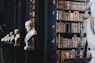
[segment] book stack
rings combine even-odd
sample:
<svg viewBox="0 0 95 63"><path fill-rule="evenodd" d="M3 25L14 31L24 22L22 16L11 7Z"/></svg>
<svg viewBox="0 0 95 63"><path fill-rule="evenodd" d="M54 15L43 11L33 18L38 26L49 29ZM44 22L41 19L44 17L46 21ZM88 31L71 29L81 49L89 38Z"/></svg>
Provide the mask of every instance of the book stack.
<svg viewBox="0 0 95 63"><path fill-rule="evenodd" d="M80 23L67 23L57 22L56 25L56 32L59 33L63 33L61 32L68 33L80 33Z"/></svg>
<svg viewBox="0 0 95 63"><path fill-rule="evenodd" d="M76 50L74 49L71 50L61 51L61 59L62 61L60 62L64 62L65 59L75 58L76 54Z"/></svg>
<svg viewBox="0 0 95 63"><path fill-rule="evenodd" d="M56 32L58 33L59 32L63 32L64 30L64 23L58 22L56 24Z"/></svg>
<svg viewBox="0 0 95 63"><path fill-rule="evenodd" d="M68 38L65 38L61 37L61 48L68 48L69 47L68 43L68 41L69 43Z"/></svg>
<svg viewBox="0 0 95 63"><path fill-rule="evenodd" d="M61 40L60 39L61 37L59 33L57 37L56 35L56 42L57 48L60 48L60 42Z"/></svg>
<svg viewBox="0 0 95 63"><path fill-rule="evenodd" d="M84 13L83 15L83 13L79 13L79 11L75 11L71 12L72 11L67 12L62 10L57 10L57 20L61 20L74 21L82 21Z"/></svg>
<svg viewBox="0 0 95 63"><path fill-rule="evenodd" d="M35 0L30 0L30 12L31 20L34 21L35 21Z"/></svg>
<svg viewBox="0 0 95 63"><path fill-rule="evenodd" d="M80 23L71 23L71 32L74 33L80 33Z"/></svg>
<svg viewBox="0 0 95 63"><path fill-rule="evenodd" d="M83 11L85 10L86 4L85 2L79 2L67 1L61 0L57 2L57 8L62 8L74 10Z"/></svg>
<svg viewBox="0 0 95 63"><path fill-rule="evenodd" d="M80 42L80 37L78 37L75 33L74 36L71 38L65 38L59 34L56 36L56 40L57 48L77 48L78 46L79 40ZM87 40L85 36L82 41L82 47L85 47L86 43L86 39Z"/></svg>
<svg viewBox="0 0 95 63"><path fill-rule="evenodd" d="M72 38L73 43L73 47L76 48L78 47L79 39L75 33L74 36Z"/></svg>
<svg viewBox="0 0 95 63"><path fill-rule="evenodd" d="M59 14L57 14L58 16L58 20L62 20L66 19L65 13L66 12L61 10L56 12Z"/></svg>
<svg viewBox="0 0 95 63"><path fill-rule="evenodd" d="M71 10L73 10L84 11L86 6L86 3L82 2L71 2Z"/></svg>
<svg viewBox="0 0 95 63"><path fill-rule="evenodd" d="M80 51L80 58L83 58L84 54L85 49L84 51L84 49Z"/></svg>
<svg viewBox="0 0 95 63"><path fill-rule="evenodd" d="M85 47L87 39L86 37L83 37L82 43L82 47Z"/></svg>
<svg viewBox="0 0 95 63"><path fill-rule="evenodd" d="M57 63L60 63L60 51L58 49L56 55L57 53Z"/></svg>
<svg viewBox="0 0 95 63"><path fill-rule="evenodd" d="M61 0L57 2L57 8L65 8L65 1L63 0Z"/></svg>
<svg viewBox="0 0 95 63"><path fill-rule="evenodd" d="M66 4L65 8L67 9L70 9L71 5L71 2L69 1L65 1L65 6Z"/></svg>
<svg viewBox="0 0 95 63"><path fill-rule="evenodd" d="M66 51L61 51L61 63L63 63L66 58Z"/></svg>
<svg viewBox="0 0 95 63"><path fill-rule="evenodd" d="M65 59L66 60L66 59L71 59L71 58L73 59L73 58L76 58L76 53L77 53L77 50L73 49L72 50L64 50L64 51L61 51L61 63L63 63ZM83 55L84 55L84 50L82 50L80 51L80 58L83 58ZM60 56L60 55L57 55ZM90 54L89 55L90 55ZM91 57L91 56L90 57ZM59 58L59 57L58 58Z"/></svg>
<svg viewBox="0 0 95 63"><path fill-rule="evenodd" d="M79 21L83 21L83 18L84 14L83 13L79 13Z"/></svg>
<svg viewBox="0 0 95 63"><path fill-rule="evenodd" d="M70 58L75 58L76 54L76 50L74 49L72 49L70 53Z"/></svg>
<svg viewBox="0 0 95 63"><path fill-rule="evenodd" d="M74 1L79 1L86 2L88 0L76 0Z"/></svg>
<svg viewBox="0 0 95 63"><path fill-rule="evenodd" d="M79 11L75 11L73 12L74 14L74 19L75 21L79 21Z"/></svg>

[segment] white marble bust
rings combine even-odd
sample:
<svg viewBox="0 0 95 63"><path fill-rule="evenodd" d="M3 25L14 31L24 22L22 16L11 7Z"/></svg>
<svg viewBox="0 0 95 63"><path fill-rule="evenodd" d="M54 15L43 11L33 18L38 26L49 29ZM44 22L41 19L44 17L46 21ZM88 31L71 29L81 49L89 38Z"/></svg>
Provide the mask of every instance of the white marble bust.
<svg viewBox="0 0 95 63"><path fill-rule="evenodd" d="M35 50L34 37L35 36L37 35L37 32L34 25L34 22L30 20L29 20L25 22L25 28L27 32L27 33L24 40L26 45L24 48L24 50Z"/></svg>
<svg viewBox="0 0 95 63"><path fill-rule="evenodd" d="M9 34L8 34L2 38L1 39L2 42L7 43L9 44L10 38Z"/></svg>
<svg viewBox="0 0 95 63"><path fill-rule="evenodd" d="M10 39L8 40L10 40L10 44L14 44L14 36L13 32L11 32L9 33L10 37L9 35Z"/></svg>
<svg viewBox="0 0 95 63"><path fill-rule="evenodd" d="M14 32L15 36L14 41L15 39L15 43L14 46L20 46L20 38L21 38L19 29L15 29Z"/></svg>

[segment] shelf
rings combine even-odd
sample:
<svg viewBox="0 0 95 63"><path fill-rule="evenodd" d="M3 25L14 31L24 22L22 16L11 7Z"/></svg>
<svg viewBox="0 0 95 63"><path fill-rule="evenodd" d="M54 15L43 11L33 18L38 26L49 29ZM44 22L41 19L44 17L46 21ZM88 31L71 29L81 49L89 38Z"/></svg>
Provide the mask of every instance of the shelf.
<svg viewBox="0 0 95 63"><path fill-rule="evenodd" d="M57 48L57 50L72 50L73 49L77 50L79 48ZM82 47L82 49L83 49L83 48Z"/></svg>
<svg viewBox="0 0 95 63"><path fill-rule="evenodd" d="M71 58L63 60L66 62L64 63L88 63L91 59L92 58L88 58L82 57L84 58Z"/></svg>
<svg viewBox="0 0 95 63"><path fill-rule="evenodd" d="M31 5L36 5L34 3Z"/></svg>
<svg viewBox="0 0 95 63"><path fill-rule="evenodd" d="M84 21L77 21L65 20L57 20L57 22L62 22L73 23L82 23Z"/></svg>
<svg viewBox="0 0 95 63"><path fill-rule="evenodd" d="M56 34L59 34L64 37L67 38L72 38L74 35L75 34L79 37L80 37L80 33L68 33L62 32L64 33L60 32ZM86 35L86 33L84 33L84 38Z"/></svg>
<svg viewBox="0 0 95 63"><path fill-rule="evenodd" d="M31 1L30 2L31 5L35 5L35 2Z"/></svg>
<svg viewBox="0 0 95 63"><path fill-rule="evenodd" d="M34 18L36 17L31 17Z"/></svg>
<svg viewBox="0 0 95 63"><path fill-rule="evenodd" d="M87 0L57 0L57 18L56 23L57 27L56 28L56 37L57 47L56 45L58 52L59 57L57 58L61 60L57 60L60 62L58 63L88 63L83 60L85 60L84 58L87 52L86 51L86 46L88 46L84 43L86 43L86 34L85 29L84 27L84 32L82 36L81 26L82 27L81 25L83 25L83 19L84 21L83 17L85 13ZM80 59L76 57L80 54L77 54L81 52L83 52L81 56L80 55ZM66 55L65 53L67 52L71 54L69 54L68 53L69 57L67 56L66 57L62 55ZM70 51L73 51L74 50L73 54L70 53L73 53ZM75 53L75 59L73 56ZM83 58L81 60L81 58L83 54ZM75 37L73 36L78 35ZM73 58L70 57L71 55ZM79 42L77 43L74 42ZM80 43L83 42L82 44ZM90 12L89 13L90 15ZM64 46L65 45L67 46ZM84 61L81 61L82 60Z"/></svg>
<svg viewBox="0 0 95 63"><path fill-rule="evenodd" d="M77 50L77 48L57 48L57 50L70 50L74 49Z"/></svg>
<svg viewBox="0 0 95 63"><path fill-rule="evenodd" d="M79 11L81 13L85 13L85 10L75 10L71 9L61 8L57 8L57 10L61 10L68 11Z"/></svg>
<svg viewBox="0 0 95 63"><path fill-rule="evenodd" d="M84 2L84 3L88 1L86 0L87 1L83 0L66 0L64 1L69 1L80 2Z"/></svg>

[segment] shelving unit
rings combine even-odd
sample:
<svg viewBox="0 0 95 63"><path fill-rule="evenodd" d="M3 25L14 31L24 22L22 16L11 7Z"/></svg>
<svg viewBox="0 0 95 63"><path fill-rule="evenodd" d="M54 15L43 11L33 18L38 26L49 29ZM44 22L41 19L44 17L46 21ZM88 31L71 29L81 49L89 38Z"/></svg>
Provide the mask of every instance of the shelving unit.
<svg viewBox="0 0 95 63"><path fill-rule="evenodd" d="M56 42L57 46L56 44L57 50L57 63L64 63L65 61L65 60L69 59L73 59L77 57L79 55L77 55L79 51L80 51L79 56L81 58L85 57L84 56L86 43L86 29L83 30L82 27L83 22L83 18L85 11L87 0L57 0L57 16L56 20L57 18L56 25ZM83 38L81 32L83 31L84 33ZM79 44L81 44L81 49L81 50L78 49L80 48ZM90 57L89 53L87 57ZM81 43L80 42L81 40Z"/></svg>
<svg viewBox="0 0 95 63"><path fill-rule="evenodd" d="M35 21L35 0L30 0L30 12L31 20Z"/></svg>

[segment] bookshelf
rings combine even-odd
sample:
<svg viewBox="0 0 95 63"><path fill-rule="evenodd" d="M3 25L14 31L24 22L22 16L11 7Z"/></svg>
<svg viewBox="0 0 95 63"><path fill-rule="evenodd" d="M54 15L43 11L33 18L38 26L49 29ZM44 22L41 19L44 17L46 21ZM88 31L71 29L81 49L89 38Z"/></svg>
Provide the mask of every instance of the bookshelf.
<svg viewBox="0 0 95 63"><path fill-rule="evenodd" d="M84 57L86 42L86 29L83 30L84 34L84 37L82 38L81 33L81 24L83 24L83 18L85 11L87 0L57 0L57 15L56 20L57 18L56 25L56 39L57 55L57 63L64 63L64 61L68 59L72 59L76 58L77 54L78 45L81 40L81 37L82 39L82 44L80 45L82 45L79 55L80 58L83 58ZM90 54L88 53L87 52L87 57L90 58Z"/></svg>
<svg viewBox="0 0 95 63"><path fill-rule="evenodd" d="M35 21L35 0L30 0L30 12L31 20L34 21Z"/></svg>

